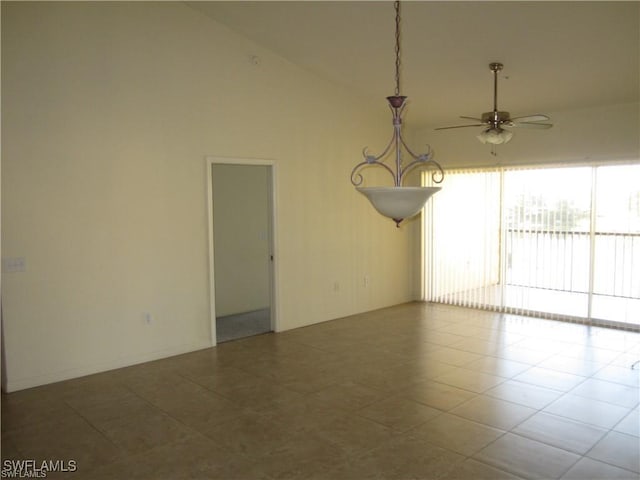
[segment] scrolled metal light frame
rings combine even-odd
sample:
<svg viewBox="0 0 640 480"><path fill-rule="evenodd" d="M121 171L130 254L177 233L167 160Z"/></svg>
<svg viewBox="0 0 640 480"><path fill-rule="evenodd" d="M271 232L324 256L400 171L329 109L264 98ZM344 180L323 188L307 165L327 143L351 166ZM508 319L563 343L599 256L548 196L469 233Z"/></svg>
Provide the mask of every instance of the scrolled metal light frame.
<svg viewBox="0 0 640 480"><path fill-rule="evenodd" d="M389 173L393 180L393 187L403 187L403 182L407 174L420 167L434 170L431 175L432 183L439 184L444 180L444 172L440 164L433 160L433 151L428 144L426 152L417 154L408 147L402 135L402 115L405 109L407 97L400 94L400 67L401 63L400 34L400 4L398 0L394 2L395 14L395 94L386 98L392 114L393 131L392 138L382 152L378 155L371 155L366 146L362 152L364 160L356 165L352 170L350 176L351 182L359 191L367 196L377 210L395 221L397 226L403 221L402 215L415 215L415 206L424 205L428 197L441 188L431 187L404 187L397 190L387 191L387 195L392 192L394 199L406 198L409 190L425 190L421 200L407 211L403 208L404 213L398 213L398 218L393 214L386 212L387 209L380 209L365 191L371 188L358 188L365 182L361 171L368 167L381 167ZM385 162L393 151L394 165L390 166ZM408 164L403 165L403 148L409 158ZM384 198L390 199L388 195Z"/></svg>
<svg viewBox="0 0 640 480"><path fill-rule="evenodd" d="M402 135L402 114L406 105L405 101L407 97L396 95L387 97L392 114L394 130L391 139L383 151L377 156L368 154L368 147L364 148L362 153L364 160L356 165L351 171L351 182L356 187L362 185L364 179L359 170L371 166L379 166L385 169L392 177L396 187L401 187L406 174L418 167L435 167L435 171L431 175L432 181L437 184L442 182L444 178L444 172L440 164L433 159L433 152L429 144L425 153L416 154L407 145ZM392 149L395 153L395 171L384 162ZM402 146L413 160L403 167L402 159Z"/></svg>

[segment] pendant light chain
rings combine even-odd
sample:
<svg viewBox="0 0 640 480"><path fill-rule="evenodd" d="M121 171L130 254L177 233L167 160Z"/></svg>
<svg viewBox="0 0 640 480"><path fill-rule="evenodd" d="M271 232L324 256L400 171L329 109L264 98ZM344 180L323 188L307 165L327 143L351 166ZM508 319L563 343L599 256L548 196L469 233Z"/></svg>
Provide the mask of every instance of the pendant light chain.
<svg viewBox="0 0 640 480"><path fill-rule="evenodd" d="M396 82L395 95L398 96L400 95L400 66L401 62L400 57L400 7L400 1L396 0L394 3L396 13L395 38L396 42L395 49L396 58L395 65L395 78Z"/></svg>
<svg viewBox="0 0 640 480"><path fill-rule="evenodd" d="M444 177L444 172L441 166L431 158L433 154L430 148L424 153L414 153L406 144L402 135L402 115L407 97L400 95L401 48L400 43L400 0L394 1L395 15L395 95L386 97L392 114L393 136L383 151L378 155L369 154L367 146L362 151L363 159L351 170L351 182L359 192L366 196L377 211L383 215L394 220L397 228L405 218L412 217L421 211L428 198L442 188L434 186L424 187L403 186L403 180L409 172L415 169L423 168L432 170L431 176L433 183L441 183ZM362 170L373 166L380 167L388 172L393 180L393 186L379 187L364 187ZM393 156L394 162L385 163L387 158Z"/></svg>

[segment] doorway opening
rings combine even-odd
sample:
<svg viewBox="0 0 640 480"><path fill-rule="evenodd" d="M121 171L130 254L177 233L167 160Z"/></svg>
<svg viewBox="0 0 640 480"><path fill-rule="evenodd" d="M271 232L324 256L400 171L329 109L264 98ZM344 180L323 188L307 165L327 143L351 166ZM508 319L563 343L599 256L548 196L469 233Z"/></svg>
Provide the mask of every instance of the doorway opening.
<svg viewBox="0 0 640 480"><path fill-rule="evenodd" d="M212 344L215 344L270 332L276 330L274 275L274 163L269 161L208 157L210 256L211 318Z"/></svg>

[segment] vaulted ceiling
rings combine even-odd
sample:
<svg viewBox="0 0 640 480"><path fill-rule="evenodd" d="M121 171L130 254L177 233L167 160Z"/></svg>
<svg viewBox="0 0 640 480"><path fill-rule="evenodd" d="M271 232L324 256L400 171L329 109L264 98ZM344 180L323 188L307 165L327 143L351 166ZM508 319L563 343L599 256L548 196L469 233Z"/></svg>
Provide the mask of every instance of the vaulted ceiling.
<svg viewBox="0 0 640 480"><path fill-rule="evenodd" d="M499 77L499 108L511 112L512 116L570 110L622 103L638 102L640 97L640 2L580 1L499 2L407 1L402 3L402 93L410 99L409 117L414 125L456 124L458 115L478 116L492 108L493 84L488 64L496 60L506 65ZM186 2L194 8L296 64L339 84L370 101L379 101L385 109L385 97L394 93L394 11L392 1L316 2L310 1L206 2Z"/></svg>

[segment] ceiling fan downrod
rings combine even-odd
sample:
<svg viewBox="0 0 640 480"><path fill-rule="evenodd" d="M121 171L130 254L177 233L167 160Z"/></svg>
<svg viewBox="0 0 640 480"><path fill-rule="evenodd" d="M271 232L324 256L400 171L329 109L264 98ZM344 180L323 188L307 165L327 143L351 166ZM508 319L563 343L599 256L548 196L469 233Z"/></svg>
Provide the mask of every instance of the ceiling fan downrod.
<svg viewBox="0 0 640 480"><path fill-rule="evenodd" d="M490 68L493 73L494 77L494 100L493 109L494 113L497 112L497 104L498 82L498 73L504 68L502 63L495 62L489 64Z"/></svg>

